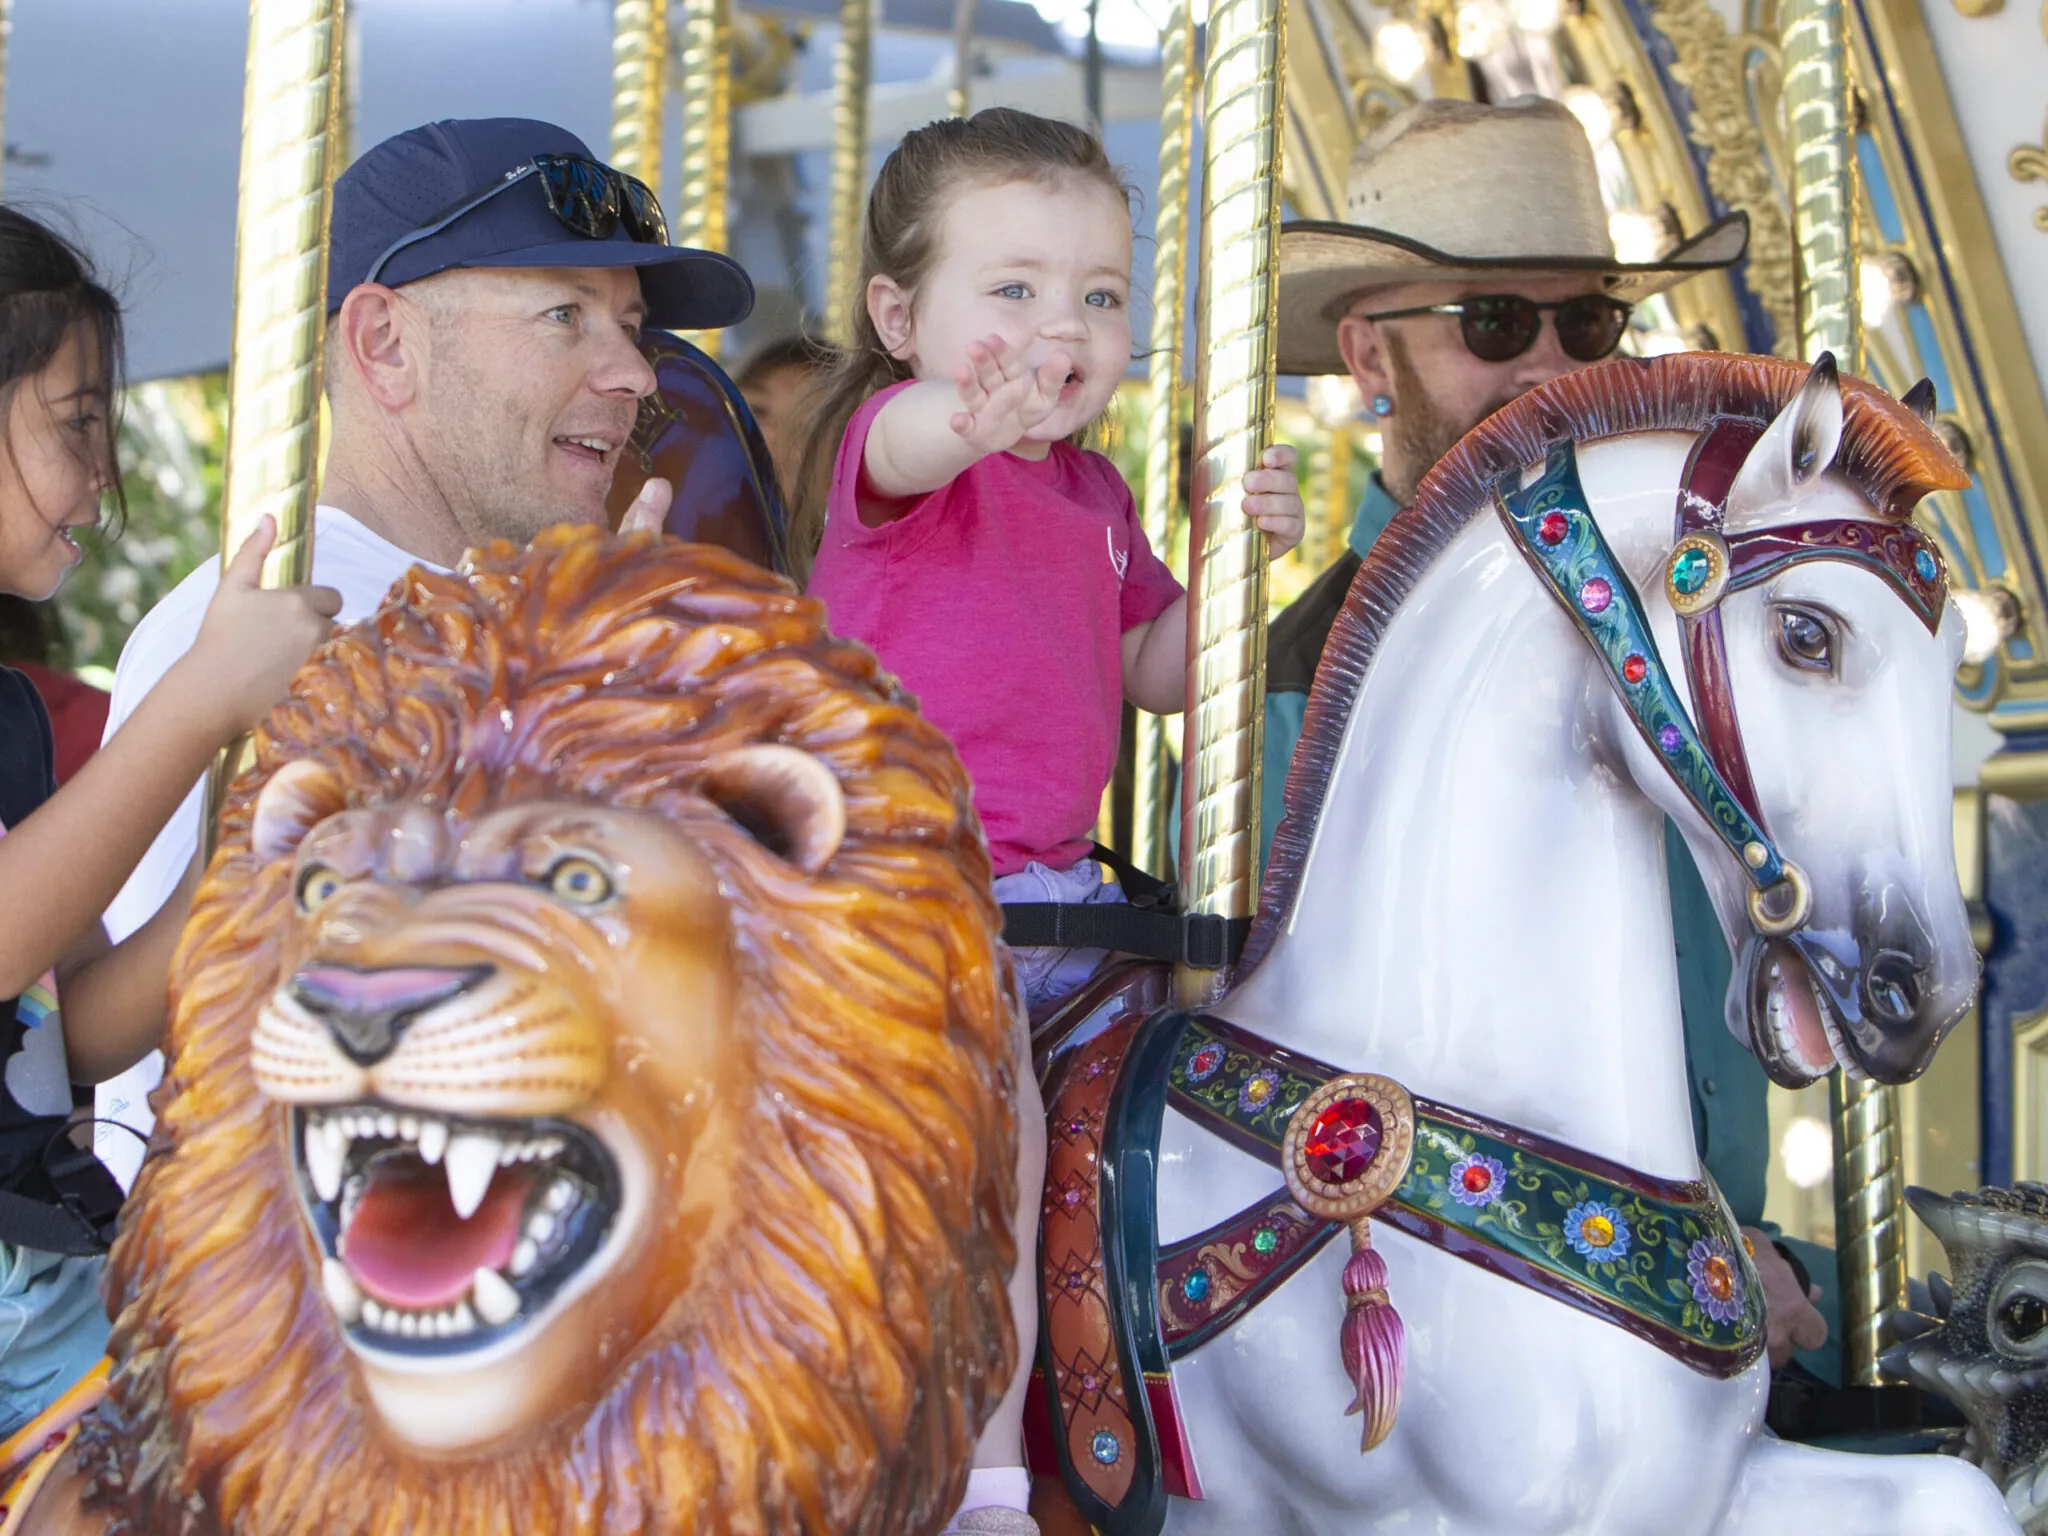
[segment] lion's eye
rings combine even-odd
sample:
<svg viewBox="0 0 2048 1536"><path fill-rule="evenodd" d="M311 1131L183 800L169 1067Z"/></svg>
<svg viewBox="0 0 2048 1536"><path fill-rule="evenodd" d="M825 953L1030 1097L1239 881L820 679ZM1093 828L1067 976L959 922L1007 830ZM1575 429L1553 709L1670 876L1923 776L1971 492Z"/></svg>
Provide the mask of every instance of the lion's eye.
<svg viewBox="0 0 2048 1536"><path fill-rule="evenodd" d="M1780 651L1791 665L1807 670L1830 674L1834 669L1834 636L1828 623L1817 614L1803 608L1787 607L1778 611L1778 640Z"/></svg>
<svg viewBox="0 0 2048 1536"><path fill-rule="evenodd" d="M342 888L344 881L338 873L325 865L311 864L302 872L297 883L296 896L300 911L310 914L316 911L334 897Z"/></svg>
<svg viewBox="0 0 2048 1536"><path fill-rule="evenodd" d="M558 861L547 873L546 882L551 892L562 900L581 905L597 905L609 899L613 892L613 883L607 871L594 860L581 856L569 856Z"/></svg>

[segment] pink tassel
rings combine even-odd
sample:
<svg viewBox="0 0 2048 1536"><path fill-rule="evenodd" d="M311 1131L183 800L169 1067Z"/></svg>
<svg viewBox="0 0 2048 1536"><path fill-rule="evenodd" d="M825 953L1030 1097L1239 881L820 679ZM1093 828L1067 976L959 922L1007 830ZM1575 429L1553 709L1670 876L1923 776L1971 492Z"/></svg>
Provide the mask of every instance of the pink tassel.
<svg viewBox="0 0 2048 1536"><path fill-rule="evenodd" d="M1352 1223L1353 1252L1342 1275L1347 1310L1341 1333L1342 1359L1358 1394L1346 1414L1364 1414L1361 1452L1369 1451L1383 1441L1393 1428L1405 1373L1404 1327L1387 1293L1385 1261L1371 1248L1367 1220L1362 1218Z"/></svg>

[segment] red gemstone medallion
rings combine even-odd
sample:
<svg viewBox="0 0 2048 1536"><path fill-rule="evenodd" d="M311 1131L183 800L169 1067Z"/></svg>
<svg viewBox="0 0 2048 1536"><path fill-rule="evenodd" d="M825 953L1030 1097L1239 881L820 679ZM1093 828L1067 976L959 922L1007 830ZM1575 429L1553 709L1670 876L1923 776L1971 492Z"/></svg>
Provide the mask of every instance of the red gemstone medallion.
<svg viewBox="0 0 2048 1536"><path fill-rule="evenodd" d="M1382 1129L1380 1115L1372 1105L1360 1099L1337 1099L1327 1105L1315 1119L1302 1148L1308 1171L1316 1178L1331 1184L1347 1184L1366 1174L1381 1147Z"/></svg>
<svg viewBox="0 0 2048 1536"><path fill-rule="evenodd" d="M1645 657L1638 653L1631 653L1624 660L1622 671L1625 681L1631 685L1641 684L1647 674L1647 663Z"/></svg>
<svg viewBox="0 0 2048 1536"><path fill-rule="evenodd" d="M1475 1162L1464 1170L1461 1181L1467 1192L1475 1195L1484 1194L1493 1182L1493 1176L1489 1169L1482 1164Z"/></svg>
<svg viewBox="0 0 2048 1536"><path fill-rule="evenodd" d="M1564 513L1554 511L1544 514L1538 525L1538 537L1545 545L1555 546L1563 540L1568 530L1568 521Z"/></svg>

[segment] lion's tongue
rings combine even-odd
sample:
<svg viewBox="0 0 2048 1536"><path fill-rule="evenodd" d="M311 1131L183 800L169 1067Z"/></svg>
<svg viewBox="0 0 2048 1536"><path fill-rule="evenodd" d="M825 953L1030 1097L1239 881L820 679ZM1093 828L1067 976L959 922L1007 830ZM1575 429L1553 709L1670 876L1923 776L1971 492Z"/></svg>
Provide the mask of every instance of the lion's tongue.
<svg viewBox="0 0 2048 1536"><path fill-rule="evenodd" d="M382 1303L417 1312L448 1307L466 1295L478 1268L503 1268L518 1242L521 1218L536 1177L531 1168L500 1167L478 1210L466 1221L457 1217L442 1170L410 1160L395 1168L390 1160L374 1167L341 1240L340 1253L347 1268L367 1294Z"/></svg>

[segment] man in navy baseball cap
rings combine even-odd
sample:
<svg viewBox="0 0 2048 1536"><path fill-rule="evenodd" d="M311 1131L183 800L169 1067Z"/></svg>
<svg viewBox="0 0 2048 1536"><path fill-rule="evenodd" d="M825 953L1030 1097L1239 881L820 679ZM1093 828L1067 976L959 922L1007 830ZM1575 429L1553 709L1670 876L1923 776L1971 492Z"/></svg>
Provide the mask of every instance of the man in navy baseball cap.
<svg viewBox="0 0 2048 1536"><path fill-rule="evenodd" d="M597 161L574 135L544 122L501 120L434 122L374 146L337 180L332 210L325 373L332 429L314 525L312 582L341 592L343 623L366 617L410 566L452 567L466 548L500 538L523 542L551 523L603 523L615 465L656 376L636 343L643 324L699 329L731 325L749 313L754 290L742 268L721 255L673 247L652 192ZM123 651L113 693L116 725L192 645L220 568L207 560L140 622ZM109 924L123 936L142 926L181 883L198 842L204 795L196 786L108 912ZM659 527L671 487L652 477L628 520Z"/></svg>

